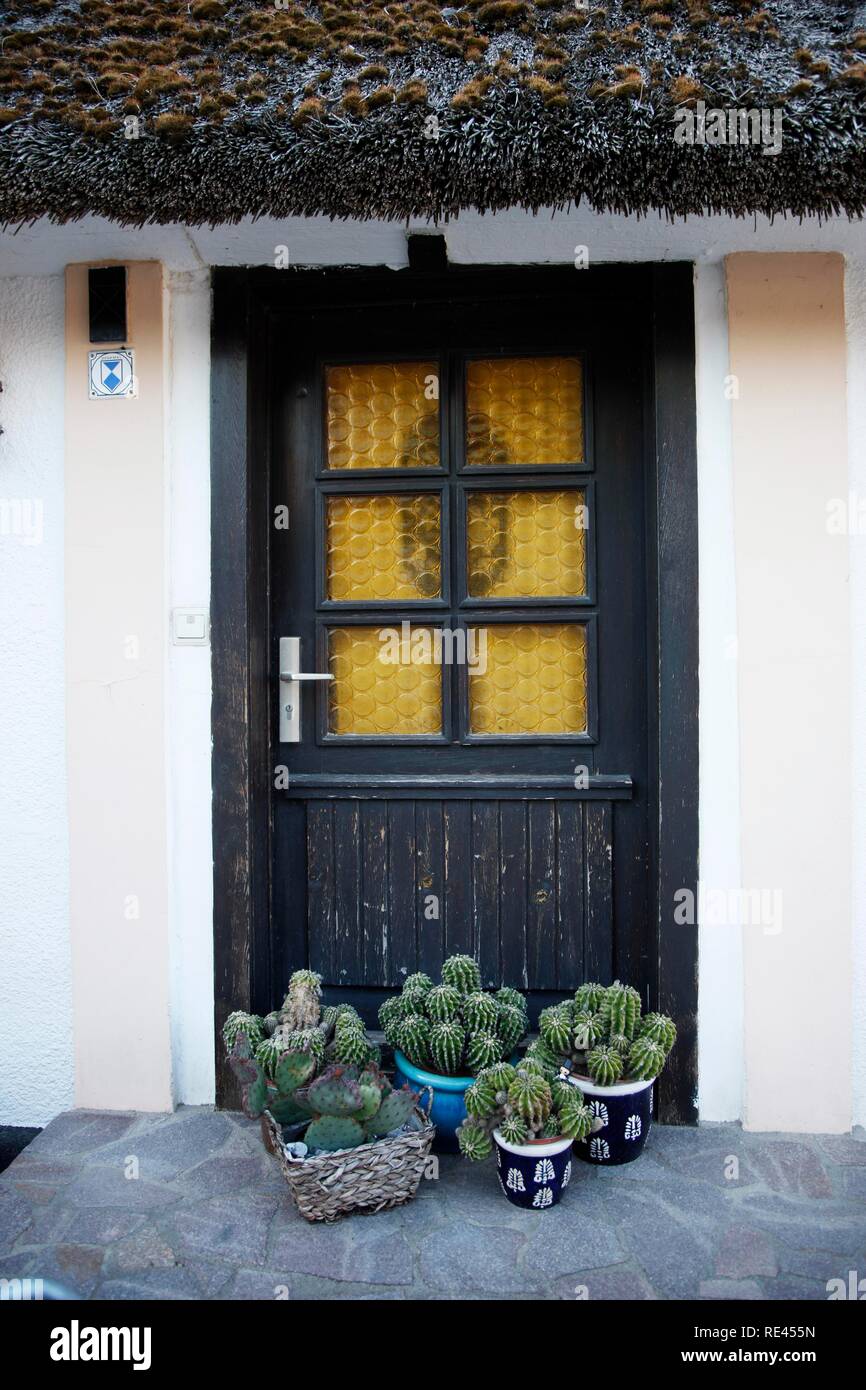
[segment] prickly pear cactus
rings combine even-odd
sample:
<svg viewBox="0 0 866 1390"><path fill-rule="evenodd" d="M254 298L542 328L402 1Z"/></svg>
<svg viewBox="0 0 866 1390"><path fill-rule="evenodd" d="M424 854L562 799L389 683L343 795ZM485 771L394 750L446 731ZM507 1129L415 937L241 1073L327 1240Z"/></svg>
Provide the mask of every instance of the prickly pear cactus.
<svg viewBox="0 0 866 1390"><path fill-rule="evenodd" d="M465 996L481 989L481 979L479 965L471 956L458 954L446 959L442 968L442 978L443 984L451 986Z"/></svg>
<svg viewBox="0 0 866 1390"><path fill-rule="evenodd" d="M314 1076L318 1065L318 1059L309 1051L286 1051L280 1057L274 1069L273 1078L278 1091L284 1096L304 1085Z"/></svg>
<svg viewBox="0 0 866 1390"><path fill-rule="evenodd" d="M367 1122L365 1130L368 1137L382 1137L401 1127L410 1117L417 1101L417 1095L407 1087L397 1090L392 1090L382 1101L376 1112Z"/></svg>
<svg viewBox="0 0 866 1390"><path fill-rule="evenodd" d="M236 1039L233 1049L229 1057L229 1062L240 1084L242 1109L249 1118L254 1119L260 1116L268 1104L268 1089L264 1071L251 1055L246 1035L243 1031Z"/></svg>
<svg viewBox="0 0 866 1390"><path fill-rule="evenodd" d="M432 1059L437 1069L445 1075L458 1075L466 1040L466 1035L462 1025L452 1018L448 1018L433 1024L430 1035L430 1050Z"/></svg>
<svg viewBox="0 0 866 1390"><path fill-rule="evenodd" d="M317 1114L339 1117L352 1115L362 1108L362 1101L358 1081L349 1068L338 1064L329 1068L313 1081L307 1089L304 1099Z"/></svg>
<svg viewBox="0 0 866 1390"><path fill-rule="evenodd" d="M333 1151L357 1147L365 1141L364 1128L353 1118L322 1115L313 1120L305 1132L305 1141L310 1148L327 1151Z"/></svg>

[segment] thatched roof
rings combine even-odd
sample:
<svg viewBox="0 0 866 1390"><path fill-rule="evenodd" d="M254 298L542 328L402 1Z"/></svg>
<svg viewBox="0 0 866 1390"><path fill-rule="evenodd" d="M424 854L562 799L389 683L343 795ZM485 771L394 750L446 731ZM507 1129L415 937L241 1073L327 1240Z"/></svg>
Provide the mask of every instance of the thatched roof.
<svg viewBox="0 0 866 1390"><path fill-rule="evenodd" d="M63 221L92 211L125 223L178 221L193 224L231 221L248 214L325 214L344 217L448 216L463 208L560 207L583 200L597 211L862 214L865 204L866 5L825 0L588 0L469 0L442 6L426 0L270 0L12 0L0 4L0 222L46 215ZM676 112L702 101L710 108L775 108L783 115L782 152L767 158L760 146L680 144L674 138Z"/></svg>

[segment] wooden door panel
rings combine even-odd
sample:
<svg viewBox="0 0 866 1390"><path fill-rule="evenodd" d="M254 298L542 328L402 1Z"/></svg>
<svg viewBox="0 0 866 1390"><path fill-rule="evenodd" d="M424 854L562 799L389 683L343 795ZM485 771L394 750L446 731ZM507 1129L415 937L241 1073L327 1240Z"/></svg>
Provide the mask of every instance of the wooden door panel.
<svg viewBox="0 0 866 1390"><path fill-rule="evenodd" d="M409 973L422 969L435 976L446 954L461 950L478 956L486 985L497 985L505 978L518 987L538 992L574 990L584 978L609 978L612 964L613 918L613 802L604 800L498 799L329 798L304 800L306 831L307 933L309 961L329 986L380 990L399 986Z"/></svg>

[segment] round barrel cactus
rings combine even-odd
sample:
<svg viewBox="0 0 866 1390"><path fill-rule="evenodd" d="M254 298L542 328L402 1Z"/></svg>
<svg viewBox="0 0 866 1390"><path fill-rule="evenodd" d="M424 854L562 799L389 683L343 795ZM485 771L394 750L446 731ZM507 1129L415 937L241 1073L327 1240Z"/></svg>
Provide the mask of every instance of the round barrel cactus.
<svg viewBox="0 0 866 1390"><path fill-rule="evenodd" d="M539 1034L551 1052L564 1054L571 1051L572 1027L572 1013L569 1007L560 1005L543 1009L539 1017Z"/></svg>
<svg viewBox="0 0 866 1390"><path fill-rule="evenodd" d="M457 989L446 984L442 984L433 988L425 997L425 1011L430 1019L437 1022L454 1019L460 1016L463 997Z"/></svg>
<svg viewBox="0 0 866 1390"><path fill-rule="evenodd" d="M430 1054L430 1043L431 1025L428 1019L421 1014L413 1014L400 1022L397 1034L400 1049L415 1066L423 1066Z"/></svg>
<svg viewBox="0 0 866 1390"><path fill-rule="evenodd" d="M493 997L481 991L477 991L465 997L462 1006L462 1015L464 1023L469 1030L491 1032L496 1029L499 1019L499 1007Z"/></svg>
<svg viewBox="0 0 866 1390"><path fill-rule="evenodd" d="M636 1039L632 1045L628 1055L628 1067L629 1073L634 1079L649 1080L654 1079L660 1072L664 1065L666 1054L664 1048L658 1043L646 1036L641 1036Z"/></svg>
<svg viewBox="0 0 866 1390"><path fill-rule="evenodd" d="M474 1073L492 1065L500 1059L502 1054L502 1041L495 1033L477 1032L470 1032L466 1047L466 1055L470 1071Z"/></svg>
<svg viewBox="0 0 866 1390"><path fill-rule="evenodd" d="M622 1076L624 1065L622 1054L612 1047L605 1045L598 1045L588 1053L586 1060L587 1069L592 1080L602 1086L615 1084Z"/></svg>
<svg viewBox="0 0 866 1390"><path fill-rule="evenodd" d="M457 954L447 959L444 963L442 969L442 978L443 984L451 986L456 989L462 994L466 995L481 989L481 978L478 963L470 956Z"/></svg>
<svg viewBox="0 0 866 1390"><path fill-rule="evenodd" d="M643 1018L640 1027L640 1035L648 1037L654 1042L659 1043L666 1053L670 1051L676 1039L676 1027L672 1019L666 1015L658 1013L650 1013Z"/></svg>
<svg viewBox="0 0 866 1390"><path fill-rule="evenodd" d="M453 1019L449 1018L433 1024L430 1035L430 1051L435 1067L446 1076L459 1074L466 1038L465 1032L461 1024Z"/></svg>

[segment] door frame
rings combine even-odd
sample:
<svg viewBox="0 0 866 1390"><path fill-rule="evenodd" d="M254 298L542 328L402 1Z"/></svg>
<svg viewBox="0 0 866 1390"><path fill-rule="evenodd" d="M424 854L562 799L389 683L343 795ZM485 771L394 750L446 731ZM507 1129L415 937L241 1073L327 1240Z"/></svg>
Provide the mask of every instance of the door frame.
<svg viewBox="0 0 866 1390"><path fill-rule="evenodd" d="M234 1008L269 1008L286 982L270 980L271 769L269 755L271 680L269 653L270 419L265 358L269 312L317 302L346 303L446 295L508 279L509 290L561 284L573 293L575 269L567 268L490 266L436 271L214 269L211 345L211 499L212 825L214 852L214 973L217 1106L237 1107L237 1085L225 1061L220 1028ZM648 314L651 344L645 384L645 464L649 657L654 657L658 682L650 680L649 743L657 780L649 817L653 938L649 944L651 1004L678 1019L678 1044L658 1084L659 1118L666 1123L697 1123L697 927L674 922L675 892L698 888L698 524L693 265L682 263L606 266L580 271L581 287L604 308L619 300L635 316Z"/></svg>

